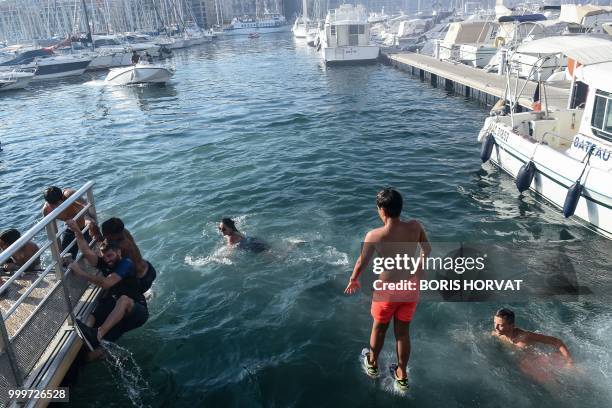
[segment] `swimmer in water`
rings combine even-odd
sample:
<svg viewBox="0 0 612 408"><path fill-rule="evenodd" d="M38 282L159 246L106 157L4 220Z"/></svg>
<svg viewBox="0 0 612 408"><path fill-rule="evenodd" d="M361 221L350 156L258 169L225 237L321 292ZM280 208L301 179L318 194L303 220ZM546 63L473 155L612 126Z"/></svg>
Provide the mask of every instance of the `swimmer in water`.
<svg viewBox="0 0 612 408"><path fill-rule="evenodd" d="M519 328L515 326L515 315L513 311L509 309L503 308L496 312L494 319L494 329L491 334L504 342L512 345L521 349L526 349L541 343L555 347L563 357L568 367L572 367L573 363L570 353L566 345L559 339L554 337L528 331Z"/></svg>
<svg viewBox="0 0 612 408"><path fill-rule="evenodd" d="M254 238L248 237L238 231L234 221L230 218L222 218L222 219L218 226L219 230L225 238L228 246L249 250L256 253L265 251L269 248L266 244Z"/></svg>

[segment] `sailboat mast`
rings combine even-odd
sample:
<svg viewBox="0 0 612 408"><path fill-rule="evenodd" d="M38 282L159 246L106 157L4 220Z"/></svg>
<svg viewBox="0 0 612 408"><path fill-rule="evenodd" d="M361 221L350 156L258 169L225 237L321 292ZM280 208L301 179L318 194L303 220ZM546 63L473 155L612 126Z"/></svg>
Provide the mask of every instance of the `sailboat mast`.
<svg viewBox="0 0 612 408"><path fill-rule="evenodd" d="M86 26L87 26L88 37L91 42L91 46L93 51L95 48L91 28L89 21L89 17L85 0L82 0L82 5L84 13Z"/></svg>

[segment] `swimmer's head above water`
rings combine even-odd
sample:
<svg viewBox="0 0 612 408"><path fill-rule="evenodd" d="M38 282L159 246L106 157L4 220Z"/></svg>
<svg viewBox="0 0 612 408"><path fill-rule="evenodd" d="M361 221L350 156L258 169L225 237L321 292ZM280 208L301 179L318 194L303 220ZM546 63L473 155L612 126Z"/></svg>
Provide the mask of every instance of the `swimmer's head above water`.
<svg viewBox="0 0 612 408"><path fill-rule="evenodd" d="M230 218L222 218L218 226L218 229L225 238L228 244L233 245L239 243L245 236L239 232L236 226L234 221Z"/></svg>
<svg viewBox="0 0 612 408"><path fill-rule="evenodd" d="M494 317L494 329L497 334L502 335L507 335L511 334L515 327L515 315L513 311L506 308L502 308L497 311Z"/></svg>
<svg viewBox="0 0 612 408"><path fill-rule="evenodd" d="M220 223L218 227L219 231L225 236L228 236L233 234L234 233L238 232L237 228L234 221L230 218L222 218Z"/></svg>

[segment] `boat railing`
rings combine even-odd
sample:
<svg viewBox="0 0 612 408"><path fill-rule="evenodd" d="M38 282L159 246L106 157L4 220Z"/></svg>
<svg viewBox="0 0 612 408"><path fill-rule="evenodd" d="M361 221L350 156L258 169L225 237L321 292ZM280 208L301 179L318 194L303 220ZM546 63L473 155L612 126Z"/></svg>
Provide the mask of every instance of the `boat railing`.
<svg viewBox="0 0 612 408"><path fill-rule="evenodd" d="M84 206L73 219L77 220L86 217L95 218L96 214L94 205L93 182L89 181L59 206L26 232L15 242L0 254L0 265L7 263L16 252L35 239L40 248L29 260L15 271L0 287L0 299L2 318L0 322L0 406L7 406L8 390L25 386L29 376L55 336L65 323L72 325L76 317L80 317L86 314L87 310L80 301L89 285L86 281L75 276L65 264L66 256L77 243L74 239L65 249L61 249L60 240L66 229L65 225L58 229L57 221L62 213L77 201ZM39 260L47 266L34 269ZM95 243L95 239L91 239L90 246ZM76 260L81 258L80 252ZM43 236L42 243L39 235Z"/></svg>

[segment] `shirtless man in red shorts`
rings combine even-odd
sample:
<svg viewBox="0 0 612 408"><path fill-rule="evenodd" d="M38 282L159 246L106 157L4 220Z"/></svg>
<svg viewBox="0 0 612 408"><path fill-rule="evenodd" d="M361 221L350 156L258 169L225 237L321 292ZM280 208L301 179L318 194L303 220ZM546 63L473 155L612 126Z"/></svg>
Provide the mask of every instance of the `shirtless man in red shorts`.
<svg viewBox="0 0 612 408"><path fill-rule="evenodd" d="M358 278L367 267L375 253L382 258L392 258L406 254L410 257L415 257L419 246L421 256L427 257L432 250L424 229L417 220L403 221L399 218L404 204L400 193L393 189L387 188L378 193L376 200L379 215L384 225L367 233L360 256L356 263L348 284L345 290L345 294L353 294L361 287ZM370 340L370 350L364 356L364 365L369 375L373 377L378 376L378 358L384 344L385 335L392 318L394 321L394 330L398 365L391 368L397 386L402 390L408 389L407 367L410 351L409 326L418 303L418 291L380 291L374 290L371 311L373 322ZM384 282L398 282L401 274L395 269L386 269L378 278ZM422 268L419 267L408 275L417 285Z"/></svg>

